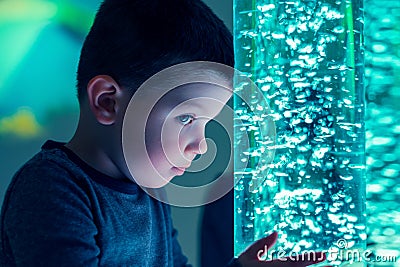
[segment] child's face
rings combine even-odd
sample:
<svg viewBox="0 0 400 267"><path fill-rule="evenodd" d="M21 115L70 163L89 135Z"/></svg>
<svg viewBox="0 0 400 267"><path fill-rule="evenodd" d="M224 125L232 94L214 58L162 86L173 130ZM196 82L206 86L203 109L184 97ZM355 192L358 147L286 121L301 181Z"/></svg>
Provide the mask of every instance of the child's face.
<svg viewBox="0 0 400 267"><path fill-rule="evenodd" d="M205 128L207 123L220 113L226 103L233 94L228 89L209 84L198 83L196 84L185 85L173 90L161 98L153 108L146 122L145 131L145 145L148 155L149 162L146 162L146 155L142 153L135 153L130 159L126 159L130 170L136 181L140 184L150 187L160 187L166 184L174 177L178 175L182 175L191 164L196 155L205 153L207 149L205 137Z"/></svg>

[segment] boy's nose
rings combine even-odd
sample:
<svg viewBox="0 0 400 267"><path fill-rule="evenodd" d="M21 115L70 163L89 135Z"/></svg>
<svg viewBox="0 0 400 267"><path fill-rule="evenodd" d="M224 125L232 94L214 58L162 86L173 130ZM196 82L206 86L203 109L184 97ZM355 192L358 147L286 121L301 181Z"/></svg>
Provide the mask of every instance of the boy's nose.
<svg viewBox="0 0 400 267"><path fill-rule="evenodd" d="M199 151L198 155L199 154L205 154L207 151L207 143L205 138L203 138L199 143L198 149Z"/></svg>
<svg viewBox="0 0 400 267"><path fill-rule="evenodd" d="M201 137L203 138L200 138L194 141L187 146L186 151L190 154L189 158L193 158L198 154L205 154L207 151L207 144L206 140L204 136Z"/></svg>

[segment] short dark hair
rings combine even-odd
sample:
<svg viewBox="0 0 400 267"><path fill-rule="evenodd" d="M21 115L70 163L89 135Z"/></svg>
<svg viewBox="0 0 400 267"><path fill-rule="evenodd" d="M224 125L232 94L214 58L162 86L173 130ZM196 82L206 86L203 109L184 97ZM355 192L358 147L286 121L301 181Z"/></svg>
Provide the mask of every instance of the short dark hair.
<svg viewBox="0 0 400 267"><path fill-rule="evenodd" d="M84 42L81 53L77 74L78 97L80 102L86 94L86 87L90 79L98 75L108 75L114 78L117 83L134 91L147 79L161 70L176 64L191 61L211 61L221 63L233 67L234 63L233 40L232 35L225 25L212 11L206 4L199 0L105 0L100 6L91 29Z"/></svg>

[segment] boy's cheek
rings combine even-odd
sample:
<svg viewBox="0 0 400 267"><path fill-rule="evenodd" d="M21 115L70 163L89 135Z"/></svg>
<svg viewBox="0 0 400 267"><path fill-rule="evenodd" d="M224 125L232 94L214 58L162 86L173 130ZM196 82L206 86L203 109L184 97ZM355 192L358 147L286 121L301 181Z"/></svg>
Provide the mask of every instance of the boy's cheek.
<svg viewBox="0 0 400 267"><path fill-rule="evenodd" d="M163 165L163 158L161 154L155 154L151 157L153 158L151 161L148 155L140 154L134 154L137 156L125 157L126 163L130 174L132 179L137 183L142 186L150 188L158 188L163 186L170 181L169 180L173 178L164 170Z"/></svg>

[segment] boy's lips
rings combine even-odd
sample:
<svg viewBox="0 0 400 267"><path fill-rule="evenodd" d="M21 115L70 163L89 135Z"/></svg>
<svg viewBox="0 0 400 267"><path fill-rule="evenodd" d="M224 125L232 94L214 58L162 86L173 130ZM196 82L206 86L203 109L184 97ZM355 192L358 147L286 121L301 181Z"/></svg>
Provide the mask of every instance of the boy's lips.
<svg viewBox="0 0 400 267"><path fill-rule="evenodd" d="M174 166L173 169L179 174L177 175L182 175L186 170L186 169L190 167L190 165L186 167L180 167Z"/></svg>
<svg viewBox="0 0 400 267"><path fill-rule="evenodd" d="M178 167L174 167L172 168L177 174L178 175L182 175L185 171L187 169L179 167Z"/></svg>

